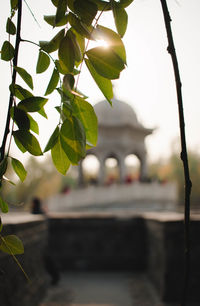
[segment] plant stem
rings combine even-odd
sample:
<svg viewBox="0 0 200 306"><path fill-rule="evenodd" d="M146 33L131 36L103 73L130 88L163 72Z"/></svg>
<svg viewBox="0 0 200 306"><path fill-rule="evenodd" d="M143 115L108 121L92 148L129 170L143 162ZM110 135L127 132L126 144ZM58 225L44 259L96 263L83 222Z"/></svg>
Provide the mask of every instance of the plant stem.
<svg viewBox="0 0 200 306"><path fill-rule="evenodd" d="M184 113L183 109L182 92L182 86L179 71L178 62L175 49L171 27L171 20L167 5L166 0L160 0L161 2L165 24L167 34L168 42L168 46L167 50L171 56L173 65L176 87L179 116L179 121L181 144L181 152L180 156L183 164L185 184L185 199L184 224L184 245L185 249L184 256L185 254L184 271L184 278L182 300L181 306L186 305L186 299L187 301L189 283L190 269L190 199L192 184L190 178L187 149L186 143L185 130Z"/></svg>
<svg viewBox="0 0 200 306"><path fill-rule="evenodd" d="M5 129L3 138L2 145L0 149L0 162L4 159L5 155L6 145L8 135L10 132L10 120L11 122L10 110L13 104L13 95L14 94L10 93L9 103ZM19 0L18 3L18 10L17 29L16 35L15 50L15 54L13 60L13 66L17 66L18 59L19 47L21 39L20 37L21 29L22 10L22 0ZM15 69L13 69L12 78L12 84L15 84L16 80L16 75L17 73Z"/></svg>

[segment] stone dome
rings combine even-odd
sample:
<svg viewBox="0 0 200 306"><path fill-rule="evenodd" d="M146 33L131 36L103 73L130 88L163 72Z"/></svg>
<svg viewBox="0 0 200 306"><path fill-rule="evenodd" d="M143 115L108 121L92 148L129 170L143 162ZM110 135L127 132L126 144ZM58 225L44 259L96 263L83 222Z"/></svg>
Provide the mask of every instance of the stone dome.
<svg viewBox="0 0 200 306"><path fill-rule="evenodd" d="M120 101L116 99L112 99L112 107L106 100L102 101L101 101L94 105L94 109L98 119L98 124L101 126L122 126L127 125L137 127L141 127L141 125L138 121L136 114L132 107L128 104L124 102Z"/></svg>

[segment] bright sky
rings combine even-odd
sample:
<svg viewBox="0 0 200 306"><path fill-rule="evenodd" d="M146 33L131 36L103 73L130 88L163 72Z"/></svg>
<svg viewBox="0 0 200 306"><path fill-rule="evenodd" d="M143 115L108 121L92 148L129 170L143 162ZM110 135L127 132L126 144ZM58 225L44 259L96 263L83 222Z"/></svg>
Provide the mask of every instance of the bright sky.
<svg viewBox="0 0 200 306"><path fill-rule="evenodd" d="M132 106L136 112L139 120L148 128L157 128L152 136L148 136L146 143L150 161L169 156L173 141L179 136L179 131L176 94L171 59L166 50L167 42L161 7L159 0L135 0L127 10L129 17L128 29L124 41L127 52L127 69L121 73L120 80L114 82L115 86L115 95ZM167 0L171 16L174 38L180 69L182 84L186 128L187 142L190 148L195 149L200 153L200 89L200 10L200 0ZM26 0L30 6L41 28L37 24L24 3L22 31L22 38L37 42L41 40L50 40L58 30L52 30L50 26L43 21L43 15L50 15L55 13L55 9L50 0L34 1ZM41 75L35 75L35 65L38 55L36 46L23 43L18 65L25 68L34 75L35 95L44 95L53 67L50 67L48 71ZM59 96L55 93L50 99L49 105L46 109L49 116L49 123L40 116L40 141L43 149L57 123L58 117L54 106L59 105ZM0 61L1 80L0 84L1 100L0 127L0 138L3 133L8 102L8 85L10 81L10 72L8 63ZM85 69L80 78L79 89L89 96L88 100L93 105L104 98L102 94ZM0 45L7 37L4 31L7 17L9 13L9 1L2 1L0 15L0 26L1 30ZM110 26L114 25L113 20L107 12L102 19ZM18 83L28 89L23 81L18 78Z"/></svg>

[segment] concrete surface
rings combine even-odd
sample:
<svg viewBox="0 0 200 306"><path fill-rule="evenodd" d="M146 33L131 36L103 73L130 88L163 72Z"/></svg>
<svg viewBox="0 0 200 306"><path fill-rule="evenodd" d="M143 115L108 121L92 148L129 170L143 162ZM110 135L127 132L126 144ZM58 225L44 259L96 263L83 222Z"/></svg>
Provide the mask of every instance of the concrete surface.
<svg viewBox="0 0 200 306"><path fill-rule="evenodd" d="M59 285L50 287L47 296L40 306L133 306L131 305L140 306L161 306L153 288L144 275L138 274L111 272L113 273L101 272L70 272L62 275Z"/></svg>

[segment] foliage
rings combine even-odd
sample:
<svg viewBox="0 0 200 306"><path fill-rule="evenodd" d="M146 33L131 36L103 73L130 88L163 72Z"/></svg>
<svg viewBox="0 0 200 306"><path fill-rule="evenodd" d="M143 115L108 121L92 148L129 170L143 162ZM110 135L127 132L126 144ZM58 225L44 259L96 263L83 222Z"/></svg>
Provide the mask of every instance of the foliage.
<svg viewBox="0 0 200 306"><path fill-rule="evenodd" d="M50 0L55 7L55 15L44 16L44 20L51 26L58 29L57 34L49 41L40 41L39 44L21 39L21 26L23 26L22 11L22 0L10 0L11 14L7 19L6 28L8 39L3 44L1 50L1 59L10 63L12 74L12 81L9 87L10 95L7 120L2 145L0 149L0 181L1 185L7 180L5 176L9 161L14 171L22 182L26 179L27 172L21 161L10 155L10 144L13 139L17 146L23 153L27 152L35 156L40 156L49 151L51 152L52 160L56 168L61 174L65 175L71 164L76 165L85 156L87 148L95 146L97 141L97 119L93 108L86 98L78 89L78 81L84 61L91 75L110 104L112 104L113 93L111 80L119 78L121 71L126 67L126 54L122 38L126 30L128 18L125 9L133 0L108 1L100 0ZM50 66L50 62L53 62L54 66L48 85L44 91L45 98L32 93L34 86L33 78L26 68L18 64L18 53L21 43L32 43L38 47L38 57L36 65L36 74L45 73ZM60 96L60 103L56 108L60 115L59 121L43 152L37 138L39 131L38 123L32 118L31 113L38 113L47 119L47 115L44 108L48 101L46 97L54 91L58 92ZM103 12L108 10L112 11L117 31L116 32L104 26L99 26L98 22ZM109 48L99 47L88 48L90 39L94 41L103 39L109 44ZM15 83L17 73L31 90L28 90ZM0 208L5 214L8 210L8 205L0 196ZM9 244L6 240L0 244L0 249L5 251ZM17 14L17 25L12 19ZM11 35L15 40L15 47L11 40ZM15 246L19 243L13 239ZM13 247L13 254L16 253Z"/></svg>

